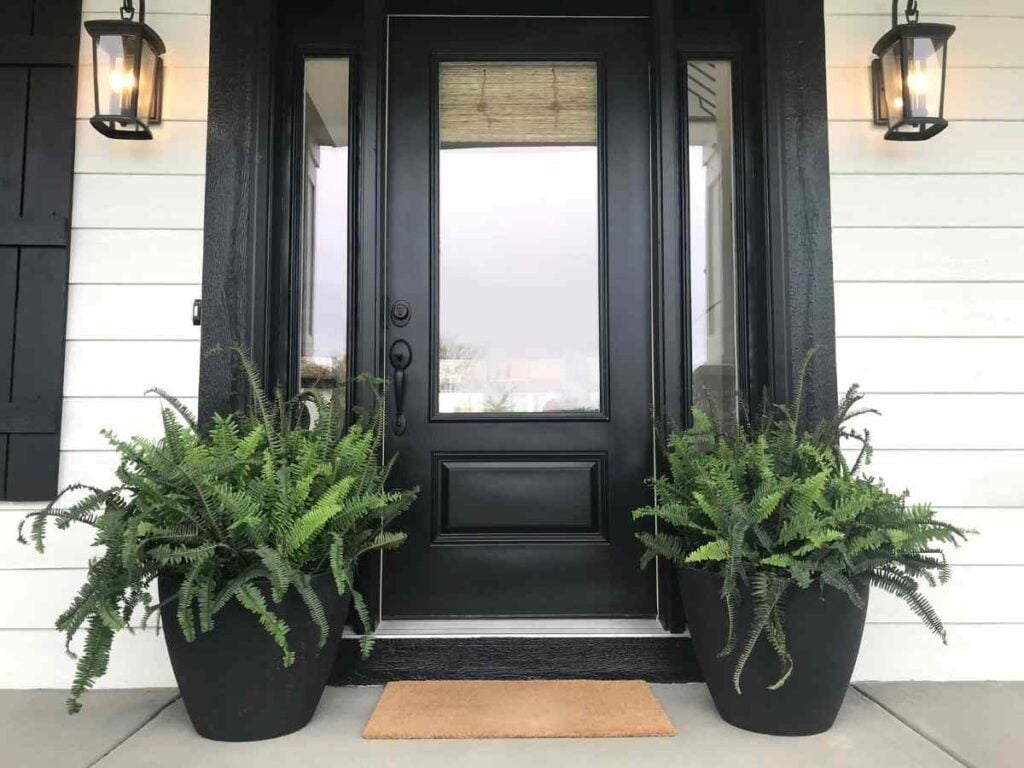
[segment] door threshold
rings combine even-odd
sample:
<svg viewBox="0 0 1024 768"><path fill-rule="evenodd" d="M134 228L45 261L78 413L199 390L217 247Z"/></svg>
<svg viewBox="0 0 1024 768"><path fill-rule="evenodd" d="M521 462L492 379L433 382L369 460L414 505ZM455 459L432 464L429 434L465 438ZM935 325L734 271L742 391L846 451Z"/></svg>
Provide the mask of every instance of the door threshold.
<svg viewBox="0 0 1024 768"><path fill-rule="evenodd" d="M472 619L382 620L374 633L379 638L459 638L504 637L664 637L671 636L656 618L643 619Z"/></svg>

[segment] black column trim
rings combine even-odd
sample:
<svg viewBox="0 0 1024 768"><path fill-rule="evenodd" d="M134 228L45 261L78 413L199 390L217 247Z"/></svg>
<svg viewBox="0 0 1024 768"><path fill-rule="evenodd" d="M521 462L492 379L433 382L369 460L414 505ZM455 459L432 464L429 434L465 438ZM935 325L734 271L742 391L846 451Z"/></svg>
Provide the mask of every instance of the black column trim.
<svg viewBox="0 0 1024 768"><path fill-rule="evenodd" d="M805 417L812 421L833 411L837 400L834 292L831 241L831 219L825 53L824 13L822 0L760 0L764 70L768 209L773 357L773 386L776 400L790 400L801 362L808 349L818 349L805 388Z"/></svg>
<svg viewBox="0 0 1024 768"><path fill-rule="evenodd" d="M688 288L688 277L683 268L683 197L677 41L675 3L671 0L654 0L651 11L652 63L653 174L654 202L653 209L654 279L652 289L655 355L654 383L656 420L659 435L663 435L675 425L683 424L687 417L686 397L689 390L689 336L683 314ZM662 559L659 563L659 619L666 629L679 633L685 626L685 620L674 582L672 566ZM664 457L659 455L659 470L664 471Z"/></svg>
<svg viewBox="0 0 1024 768"><path fill-rule="evenodd" d="M235 411L246 394L246 385L231 355L216 352L238 342L247 345L260 368L266 367L266 317L260 315L266 304L270 131L277 3L273 0L212 0L211 11L210 72L204 240L202 354L199 389L201 419L206 422L214 413Z"/></svg>
<svg viewBox="0 0 1024 768"><path fill-rule="evenodd" d="M384 280L385 258L384 252L385 126L383 117L386 113L386 58L388 22L384 3L377 0L364 0L362 41L359 52L359 92L357 101L359 105L357 145L358 222L355 285L356 306L352 316L355 321L355 349L351 371L381 377L385 375L383 330L387 303ZM376 553L367 559L366 567L360 567L359 581L373 622L380 616L380 590L383 553ZM354 406L362 407L372 406L371 392L365 387L357 387L353 393Z"/></svg>

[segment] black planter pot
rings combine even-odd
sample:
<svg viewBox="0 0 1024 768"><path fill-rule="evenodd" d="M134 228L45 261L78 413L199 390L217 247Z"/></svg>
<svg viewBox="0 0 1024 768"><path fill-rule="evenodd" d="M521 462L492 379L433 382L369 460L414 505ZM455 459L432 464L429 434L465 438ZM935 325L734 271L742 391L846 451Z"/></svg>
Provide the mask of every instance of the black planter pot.
<svg viewBox="0 0 1024 768"><path fill-rule="evenodd" d="M746 730L775 735L796 736L823 733L832 726L842 705L859 651L866 613L854 606L846 595L828 586L823 592L816 585L808 589L791 588L786 596L785 627L789 650L794 660L794 671L784 686L774 691L768 689L780 676L779 660L765 638L760 639L745 667L741 681L742 694L736 694L732 679L738 652L721 659L718 654L725 645L728 634L728 620L725 604L721 597L722 578L703 570L679 568L680 584L684 606L698 661L719 714L729 723ZM752 618L752 600L748 592L744 592L737 616L737 631L741 648ZM859 591L866 604L869 596L869 585L865 583Z"/></svg>
<svg viewBox="0 0 1024 768"><path fill-rule="evenodd" d="M271 604L268 585L264 590L268 604L289 627L288 640L296 658L292 666L283 668L281 650L260 625L257 617L233 601L215 616L215 626L211 632L198 633L194 642L188 643L180 631L176 615L176 601L161 608L163 628L172 666L185 707L196 731L205 738L231 742L254 741L286 735L304 727L312 718L323 692L336 657L351 599L349 594L339 596L329 573L312 578L312 586L325 608L331 630L325 647L319 648L319 632L301 598L291 589L279 605ZM176 593L181 579L161 574L158 581L161 600Z"/></svg>

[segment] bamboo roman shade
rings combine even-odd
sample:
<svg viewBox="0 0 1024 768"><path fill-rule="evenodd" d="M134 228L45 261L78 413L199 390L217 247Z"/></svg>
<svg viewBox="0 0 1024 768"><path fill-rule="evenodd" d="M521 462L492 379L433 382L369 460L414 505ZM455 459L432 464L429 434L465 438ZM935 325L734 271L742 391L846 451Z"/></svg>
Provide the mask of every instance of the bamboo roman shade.
<svg viewBox="0 0 1024 768"><path fill-rule="evenodd" d="M598 93L596 64L589 62L445 62L440 65L439 82L440 120L440 144L442 149L466 147L596 145L598 132Z"/></svg>

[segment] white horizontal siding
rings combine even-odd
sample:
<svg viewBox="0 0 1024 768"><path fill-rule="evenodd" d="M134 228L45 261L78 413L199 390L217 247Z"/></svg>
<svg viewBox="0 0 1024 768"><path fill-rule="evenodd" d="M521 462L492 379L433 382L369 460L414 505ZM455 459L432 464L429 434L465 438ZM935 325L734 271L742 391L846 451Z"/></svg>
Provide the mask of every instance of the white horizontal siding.
<svg viewBox="0 0 1024 768"><path fill-rule="evenodd" d="M955 120L946 131L926 142L883 142L881 146L875 146L880 135L879 128L869 121L833 122L829 131L831 170L833 174L993 174L1024 173L1024 137L1017 122L1005 121L960 122Z"/></svg>
<svg viewBox="0 0 1024 768"><path fill-rule="evenodd" d="M76 174L74 186L72 224L73 228L109 229L201 229L204 215L205 180L203 176L152 175Z"/></svg>
<svg viewBox="0 0 1024 768"><path fill-rule="evenodd" d="M115 472L118 465L118 454L111 450L91 451L69 450L61 453L59 482L62 488L75 484L97 487L110 487L117 484ZM82 497L81 493L66 496L62 503L71 504ZM116 424L110 428L117 430Z"/></svg>
<svg viewBox="0 0 1024 768"><path fill-rule="evenodd" d="M921 336L942 337L1024 337L1021 312L1024 307L1024 283L987 283L841 283L836 285L836 333L840 336L917 337Z"/></svg>
<svg viewBox="0 0 1024 768"><path fill-rule="evenodd" d="M69 606L82 584L87 573L84 568L72 569L37 569L21 571L0 570L0 593L6 597L0 604L0 625L6 629L32 630L53 628L55 618ZM141 627L144 611L139 610L132 622L132 627ZM156 596L156 588L154 584L152 595Z"/></svg>
<svg viewBox="0 0 1024 768"><path fill-rule="evenodd" d="M916 227L1009 227L1024 228L1024 206L1010 204L1024 198L1024 175L998 175L976 176L948 175L866 174L857 176L837 175L832 177L832 203L833 225L840 228L851 227L885 228ZM882 133L874 132L873 140L882 141Z"/></svg>
<svg viewBox="0 0 1024 768"><path fill-rule="evenodd" d="M109 428L122 437L159 435L161 425L158 399L142 395L149 387L160 386L195 406L198 387L199 331L191 323L192 301L201 295L208 87L209 0L149 0L147 20L167 43L163 119L150 142L117 142L102 137L87 122L92 113L92 65L87 36L83 35L77 111L76 153L60 473L60 483L112 484L118 459L99 432ZM14 529L25 512L43 507L44 499L36 503L0 504L0 526L10 534L0 539L0 655L0 687L66 687L73 676L73 663L62 654L63 639L49 627L82 582L89 557L95 555L90 529L51 530L45 555L14 541ZM100 686L174 685L162 639L149 631L117 639L110 672ZM108 3L84 0L85 19L116 16L116 9Z"/></svg>
<svg viewBox="0 0 1024 768"><path fill-rule="evenodd" d="M950 549L947 553L948 562L961 565L1024 565L1024 549L1019 544L1024 534L1024 508L952 508L944 507L939 510L942 519L978 533L961 546Z"/></svg>
<svg viewBox="0 0 1024 768"><path fill-rule="evenodd" d="M948 627L948 646L919 624L895 624L869 624L865 629L860 655L854 673L854 679L859 681L882 680L1024 680L1024 654L1019 653L1024 644L1024 624L967 624Z"/></svg>
<svg viewBox="0 0 1024 768"><path fill-rule="evenodd" d="M66 689L74 677L75 662L64 653L64 637L53 629L23 630L0 629L0 676L5 687L33 689L45 688ZM96 683L98 688L150 687L172 687L176 685L164 644L163 634L151 630L132 633L121 632L115 640L107 674Z"/></svg>
<svg viewBox="0 0 1024 768"><path fill-rule="evenodd" d="M0 571L0 589L5 597L0 603L0 625L7 629L44 629L53 627L55 619L71 602L84 579L85 571L81 568L72 570L47 570L37 569L21 571Z"/></svg>
<svg viewBox="0 0 1024 768"><path fill-rule="evenodd" d="M949 583L933 588L925 585L921 592L932 604L944 622L948 624L1024 624L1024 600L1008 600L1006 596L1020 594L1024 589L1024 568L1017 566L954 566ZM876 589L871 595L868 611L868 623L916 623L920 621L902 601L882 590Z"/></svg>
<svg viewBox="0 0 1024 768"><path fill-rule="evenodd" d="M859 383L866 392L925 393L1024 393L1024 339L1014 338L980 339L960 338L841 338L837 342L837 366L840 386L844 389L852 383Z"/></svg>
<svg viewBox="0 0 1024 768"><path fill-rule="evenodd" d="M868 63L873 42L889 27L889 0L825 0L826 12L838 370L841 386L857 381L871 394L866 403L884 412L881 418L864 418L878 449L870 469L896 490L910 488L915 499L932 501L943 518L980 532L970 542L948 554L955 566L951 583L928 594L949 626L950 646L944 647L917 624L905 607L888 595L874 594L856 677L860 679L1020 679L1024 674L1017 649L1024 638L1024 616L1016 599L1024 580L1024 556L1017 544L1024 533L1024 246L1024 51L1016 41L1024 28L1024 5L1017 0L931 0L922 15L958 25L950 45L946 111L952 126L930 142L902 144L882 141L883 130L872 125Z"/></svg>
<svg viewBox="0 0 1024 768"><path fill-rule="evenodd" d="M951 229L904 228L900 229L836 229L833 233L833 262L836 281L899 282L918 283L940 281L959 283L1024 281L1024 229Z"/></svg>
<svg viewBox="0 0 1024 768"><path fill-rule="evenodd" d="M205 170L206 122L166 121L159 126L159 141L112 141L90 127L88 121L79 119L76 135L75 172L85 174L106 174L183 175L202 176Z"/></svg>
<svg viewBox="0 0 1024 768"><path fill-rule="evenodd" d="M195 397L198 391L199 357L199 341L70 341L65 345L65 397L137 397L157 385L177 397Z"/></svg>
<svg viewBox="0 0 1024 768"><path fill-rule="evenodd" d="M1019 44L1024 34L1024 16L1007 16L975 17L958 14L945 17L942 22L957 25L957 31L950 42L950 64L959 67L1024 67L1024 48ZM874 15L841 15L828 18L826 28L827 61L829 65L859 67L868 65L874 44L890 28L891 20L888 13ZM922 4L922 18L930 14L930 9ZM964 0L964 12L970 4Z"/></svg>
<svg viewBox="0 0 1024 768"><path fill-rule="evenodd" d="M71 285L69 290L67 340L199 340L200 329L192 324L193 301L201 297L201 285Z"/></svg>
<svg viewBox="0 0 1024 768"><path fill-rule="evenodd" d="M913 500L927 501L942 507L983 507L1024 508L1024 451L955 449L951 450L891 450L881 449L875 451L868 473L884 479L889 487L896 491L910 490Z"/></svg>
<svg viewBox="0 0 1024 768"><path fill-rule="evenodd" d="M202 266L203 234L202 230L107 229L79 230L72 231L71 246L74 257L71 264L70 279L71 284L181 284L196 285L200 279Z"/></svg>
<svg viewBox="0 0 1024 768"><path fill-rule="evenodd" d="M877 449L962 450L1024 450L1024 395L967 394L955 393L943 395L920 394L872 395L866 400L867 405L881 411L881 416L870 415L859 418L855 424L870 430L873 443Z"/></svg>
<svg viewBox="0 0 1024 768"><path fill-rule="evenodd" d="M3 570L15 572L44 568L53 569L73 568L79 571L94 553L91 546L94 539L93 531L84 526L77 526L66 531L57 531L51 527L46 542L44 553L38 553L31 544L21 544L16 540L15 533L19 524L28 512L43 505L0 505L0 555ZM56 615L50 617L50 627ZM0 624L0 639L4 628ZM29 530L26 526L26 539Z"/></svg>
<svg viewBox="0 0 1024 768"><path fill-rule="evenodd" d="M163 433L162 418L162 409L168 407L160 397L153 395L135 398L127 397L66 398L63 411L61 445L65 451L93 451L111 449L108 441L99 433L116 425L115 434L123 438L134 436L157 439ZM198 398L184 398L181 402L194 413L198 404Z"/></svg>

